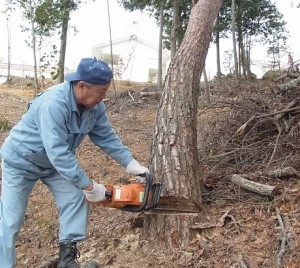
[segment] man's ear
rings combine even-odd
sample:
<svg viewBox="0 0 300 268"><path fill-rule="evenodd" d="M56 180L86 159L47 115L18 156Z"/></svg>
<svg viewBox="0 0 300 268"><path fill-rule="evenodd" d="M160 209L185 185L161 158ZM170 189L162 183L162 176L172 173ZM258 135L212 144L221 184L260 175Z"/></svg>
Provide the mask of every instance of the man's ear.
<svg viewBox="0 0 300 268"><path fill-rule="evenodd" d="M82 90L85 86L85 82L83 81L79 81L77 84L78 88Z"/></svg>

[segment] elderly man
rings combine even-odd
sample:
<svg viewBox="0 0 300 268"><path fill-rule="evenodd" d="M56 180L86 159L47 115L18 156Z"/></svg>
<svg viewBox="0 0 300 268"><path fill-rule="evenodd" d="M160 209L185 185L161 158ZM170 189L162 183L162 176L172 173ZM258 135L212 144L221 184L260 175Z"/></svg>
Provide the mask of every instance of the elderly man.
<svg viewBox="0 0 300 268"><path fill-rule="evenodd" d="M59 210L59 248L58 268L67 267L81 267L77 262L78 251L76 247L77 242L82 241L86 236L88 217L88 204L86 200L96 202L105 200L105 186L92 181L80 166L75 157L75 152L83 139L86 135L110 157L123 166L129 174L138 175L150 171L145 167L141 166L133 157L129 149L124 145L112 128L107 118L105 105L101 102L106 96L112 77L112 72L107 63L93 58L83 58L79 64L76 72L68 74L65 83L59 84L43 92L37 96L21 119L11 131L1 148L2 166L2 184L0 204L0 258L1 268L12 268L16 263L15 243L25 216L29 196L36 182L40 179L48 188L54 197ZM99 267L94 261L87 267Z"/></svg>

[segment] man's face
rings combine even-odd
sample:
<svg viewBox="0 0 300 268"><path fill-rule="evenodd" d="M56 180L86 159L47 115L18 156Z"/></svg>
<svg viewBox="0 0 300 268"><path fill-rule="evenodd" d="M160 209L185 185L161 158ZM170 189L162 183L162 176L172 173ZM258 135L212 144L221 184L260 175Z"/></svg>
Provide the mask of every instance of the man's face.
<svg viewBox="0 0 300 268"><path fill-rule="evenodd" d="M78 88L77 101L79 105L85 106L87 108L92 108L102 101L102 100L106 98L106 94L108 89L109 89L110 83L105 85L92 85L81 81L77 84Z"/></svg>

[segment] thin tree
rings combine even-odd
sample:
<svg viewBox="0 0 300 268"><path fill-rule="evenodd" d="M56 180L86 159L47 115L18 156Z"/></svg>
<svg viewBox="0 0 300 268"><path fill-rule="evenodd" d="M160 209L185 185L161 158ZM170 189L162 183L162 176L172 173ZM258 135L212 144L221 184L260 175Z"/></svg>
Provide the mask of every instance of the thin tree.
<svg viewBox="0 0 300 268"><path fill-rule="evenodd" d="M160 8L160 12L159 19L160 23L159 24L159 39L158 64L157 82L157 85L160 90L162 87L162 60L163 42L162 43L163 36L164 18L164 5L162 1Z"/></svg>
<svg viewBox="0 0 300 268"><path fill-rule="evenodd" d="M221 72L220 49L220 33L219 29L216 29L216 52L217 68L217 80L220 85L221 83ZM220 18L219 13L217 19L218 24L219 26L219 22Z"/></svg>
<svg viewBox="0 0 300 268"><path fill-rule="evenodd" d="M179 11L179 5L178 0L173 0L173 12L172 25L170 38L171 52L171 58L173 58L177 49L177 39L178 41L177 34L177 30L179 22L179 19L178 15Z"/></svg>
<svg viewBox="0 0 300 268"><path fill-rule="evenodd" d="M69 27L69 22L71 13L79 8L81 1L73 0L43 0L38 7L37 17L36 15L35 21L41 29L41 33L47 36L50 36L59 31L60 37L60 43L58 63L57 70L55 74L53 74L53 78L60 82L64 82L65 57L66 55L67 39ZM57 54L55 45L55 49L51 53ZM26 1L24 0L17 0L20 1Z"/></svg>
<svg viewBox="0 0 300 268"><path fill-rule="evenodd" d="M7 45L8 49L7 54L7 64L8 62L7 69L7 76L6 83L10 83L11 79L11 72L10 74L11 68L11 35L10 18L12 10L8 5L3 13L5 14L6 18L7 25L6 23L7 31Z"/></svg>
<svg viewBox="0 0 300 268"><path fill-rule="evenodd" d="M232 35L233 49L234 59L235 73L234 71L235 77L235 82L237 86L239 80L238 63L237 51L236 44L236 38L235 34L236 30L235 25L235 0L232 0L232 9L231 7L232 13L232 21L231 25L232 29Z"/></svg>
<svg viewBox="0 0 300 268"><path fill-rule="evenodd" d="M61 27L60 43L61 41L60 47L58 65L58 69L57 73L58 73L57 79L60 83L64 81L65 58L67 43L67 36L69 25L70 16L71 12L77 10L79 6L80 2L71 0L57 0L55 4L54 6L53 4L51 11L56 18L57 22L56 27ZM56 8L57 6L57 10L55 10Z"/></svg>
<svg viewBox="0 0 300 268"><path fill-rule="evenodd" d="M165 81L157 115L152 146L151 149L150 170L156 179L163 182L163 188L162 195L167 198L171 198L170 205L180 204L195 208L201 201L201 173L199 169L199 162L197 144L197 117L199 74L202 73L211 37L213 26L221 6L222 0L201 0L193 7L186 33L180 47L171 62ZM190 242L190 230L188 225L196 219L198 214L157 213L145 215L145 222L141 236L141 244L145 251L156 249L171 249L175 247L186 248Z"/></svg>
<svg viewBox="0 0 300 268"><path fill-rule="evenodd" d="M34 1L29 0L28 2L29 6L29 9L27 13L28 14L27 17L28 18L30 22L31 40L31 44L33 52L34 69L34 73L35 91L37 93L39 89L39 87L38 72L37 67L36 42L36 31L34 19L34 12L36 7L36 3L32 2Z"/></svg>
<svg viewBox="0 0 300 268"><path fill-rule="evenodd" d="M110 13L109 0L107 0L107 9L108 17L109 27L110 43L110 48L111 64L112 71L114 74L114 59L113 54L112 39L111 22L110 17L111 19ZM113 77L112 82L112 84L115 96L115 102L119 101L118 100L117 91L116 93L115 81Z"/></svg>

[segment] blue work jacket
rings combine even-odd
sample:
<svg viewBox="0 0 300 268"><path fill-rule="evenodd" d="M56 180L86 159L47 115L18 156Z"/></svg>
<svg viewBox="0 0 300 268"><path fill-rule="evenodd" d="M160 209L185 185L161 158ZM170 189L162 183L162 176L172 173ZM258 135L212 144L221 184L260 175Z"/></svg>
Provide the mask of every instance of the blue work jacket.
<svg viewBox="0 0 300 268"><path fill-rule="evenodd" d="M104 104L100 103L91 109L85 109L80 113L76 102L72 82L66 82L52 87L39 94L31 104L27 112L23 115L21 119L13 128L1 148L1 155L4 161L16 168L26 170L27 173L32 174L32 179L48 176L55 169L61 176L80 189L86 188L91 182L91 181L80 166L75 156L75 152L78 147L87 134L91 141L98 146L109 156L125 167L133 158L129 149L125 146L113 130L109 121L106 115L106 109Z"/></svg>

